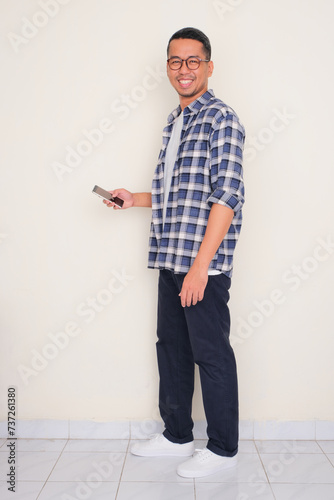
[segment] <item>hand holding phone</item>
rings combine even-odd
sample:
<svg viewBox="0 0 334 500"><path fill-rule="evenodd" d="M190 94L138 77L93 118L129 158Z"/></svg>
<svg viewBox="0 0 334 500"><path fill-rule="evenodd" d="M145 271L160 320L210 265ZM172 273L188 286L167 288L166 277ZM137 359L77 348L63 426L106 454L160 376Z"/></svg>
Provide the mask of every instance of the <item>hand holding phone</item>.
<svg viewBox="0 0 334 500"><path fill-rule="evenodd" d="M120 208L122 208L124 201L124 200L118 197L114 197L107 191L96 185L95 185L92 191L94 193L98 196L110 202L114 203Z"/></svg>

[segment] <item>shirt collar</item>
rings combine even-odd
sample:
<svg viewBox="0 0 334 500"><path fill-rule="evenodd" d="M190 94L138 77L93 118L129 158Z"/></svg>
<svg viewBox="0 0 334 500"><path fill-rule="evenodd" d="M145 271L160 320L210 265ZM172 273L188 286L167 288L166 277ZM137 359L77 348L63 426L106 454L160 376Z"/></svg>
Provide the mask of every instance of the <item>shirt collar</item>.
<svg viewBox="0 0 334 500"><path fill-rule="evenodd" d="M190 104L190 105L184 108L184 115L190 114L194 114L199 112L201 108L209 102L211 98L215 97L213 90L209 89L211 90L208 90L197 99ZM181 113L181 107L180 105L175 109L174 109L170 115L168 117L168 123L171 124Z"/></svg>

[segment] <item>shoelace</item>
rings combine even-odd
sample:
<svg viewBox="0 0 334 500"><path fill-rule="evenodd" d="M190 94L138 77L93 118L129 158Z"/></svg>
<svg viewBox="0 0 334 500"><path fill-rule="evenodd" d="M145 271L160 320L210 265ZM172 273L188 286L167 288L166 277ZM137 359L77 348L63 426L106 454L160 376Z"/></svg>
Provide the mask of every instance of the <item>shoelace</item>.
<svg viewBox="0 0 334 500"><path fill-rule="evenodd" d="M162 439L163 435L162 437L162 434L157 433L155 434L150 435L148 439L151 441L156 440Z"/></svg>
<svg viewBox="0 0 334 500"><path fill-rule="evenodd" d="M211 451L205 448L203 449L195 449L195 453L197 453L196 457L201 461L203 462L209 459L212 455Z"/></svg>

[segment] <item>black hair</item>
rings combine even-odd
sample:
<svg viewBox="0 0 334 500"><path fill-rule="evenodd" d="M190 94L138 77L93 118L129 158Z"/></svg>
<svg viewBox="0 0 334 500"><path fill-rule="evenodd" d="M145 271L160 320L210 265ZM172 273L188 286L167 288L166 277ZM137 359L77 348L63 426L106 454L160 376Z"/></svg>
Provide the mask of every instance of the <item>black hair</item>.
<svg viewBox="0 0 334 500"><path fill-rule="evenodd" d="M168 43L167 50L167 56L168 58L170 44L172 40L177 39L193 39L198 41L202 43L206 59L211 60L211 46L209 38L201 31L199 29L188 27L179 30L173 34Z"/></svg>

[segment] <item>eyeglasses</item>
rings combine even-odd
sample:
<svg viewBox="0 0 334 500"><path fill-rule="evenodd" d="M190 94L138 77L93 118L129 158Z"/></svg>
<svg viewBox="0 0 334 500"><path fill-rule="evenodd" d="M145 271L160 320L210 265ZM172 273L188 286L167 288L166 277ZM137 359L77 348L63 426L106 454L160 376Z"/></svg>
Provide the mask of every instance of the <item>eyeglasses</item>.
<svg viewBox="0 0 334 500"><path fill-rule="evenodd" d="M186 59L182 59L178 57L173 57L167 60L168 65L171 70L177 70L181 69L182 65L185 60L188 69L191 70L195 70L199 68L201 62L209 62L209 60L204 60L198 57L192 56L191 56Z"/></svg>

